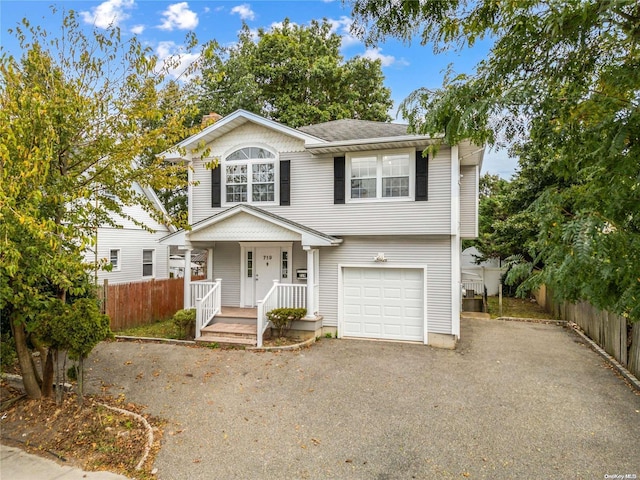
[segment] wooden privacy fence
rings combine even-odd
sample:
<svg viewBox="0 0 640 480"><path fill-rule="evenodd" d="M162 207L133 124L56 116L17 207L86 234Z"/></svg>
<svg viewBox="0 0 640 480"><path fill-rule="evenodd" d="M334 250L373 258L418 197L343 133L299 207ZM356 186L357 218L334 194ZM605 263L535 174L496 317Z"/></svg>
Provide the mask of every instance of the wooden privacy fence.
<svg viewBox="0 0 640 480"><path fill-rule="evenodd" d="M640 379L640 322L631 322L621 316L597 309L587 302L582 302L575 304L564 301L560 302L554 300L552 293L547 289L542 287L537 297L539 303L549 312L560 318L577 324L590 338L631 372L635 376Z"/></svg>
<svg viewBox="0 0 640 480"><path fill-rule="evenodd" d="M143 325L170 318L183 307L184 289L184 278L172 278L171 279L153 280L119 284L106 284L102 287L103 309L110 318L111 330L117 331L137 326ZM192 279L197 280L199 276Z"/></svg>

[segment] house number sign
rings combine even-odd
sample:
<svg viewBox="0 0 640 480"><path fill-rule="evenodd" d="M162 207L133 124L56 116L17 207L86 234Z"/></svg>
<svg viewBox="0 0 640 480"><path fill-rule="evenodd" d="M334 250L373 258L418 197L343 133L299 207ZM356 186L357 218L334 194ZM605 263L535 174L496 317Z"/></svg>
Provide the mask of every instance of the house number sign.
<svg viewBox="0 0 640 480"><path fill-rule="evenodd" d="M269 266L269 262L272 258L272 255L264 255L263 258L266 262L266 266L268 267Z"/></svg>

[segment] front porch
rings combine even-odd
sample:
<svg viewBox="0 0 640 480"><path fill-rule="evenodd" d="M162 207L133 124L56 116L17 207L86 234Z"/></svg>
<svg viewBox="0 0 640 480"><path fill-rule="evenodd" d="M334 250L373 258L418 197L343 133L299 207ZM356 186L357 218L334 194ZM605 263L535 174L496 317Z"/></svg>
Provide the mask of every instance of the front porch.
<svg viewBox="0 0 640 480"><path fill-rule="evenodd" d="M190 292L191 308L196 308L196 324L195 341L202 343L217 343L221 345L248 346L262 347L264 340L270 338L271 326L265 313L277 308L307 308L308 285L283 284L276 280L264 299L258 301L258 306L253 308L222 306L220 301L223 284L221 278L214 281L207 280L190 282ZM294 323L290 331L291 336L303 340L320 335L322 326L322 317L315 315L307 315L306 317Z"/></svg>
<svg viewBox="0 0 640 480"><path fill-rule="evenodd" d="M335 247L342 243L342 239L327 235L251 205L239 204L193 224L190 231L181 231L164 238L161 243L176 246L184 252L185 273L184 280L184 308L195 308L197 312L196 329L196 340L206 335L215 337L221 334L249 339L258 347L262 346L263 337L270 327L266 313L276 308L304 308L308 314L290 330L307 338L320 333L321 319L319 314L320 248ZM206 281L191 282L191 252L195 248L207 251ZM239 322L224 321L223 307L255 309L255 315L243 316ZM249 336L254 334L244 327L214 326L222 323L242 325L255 324L255 339Z"/></svg>

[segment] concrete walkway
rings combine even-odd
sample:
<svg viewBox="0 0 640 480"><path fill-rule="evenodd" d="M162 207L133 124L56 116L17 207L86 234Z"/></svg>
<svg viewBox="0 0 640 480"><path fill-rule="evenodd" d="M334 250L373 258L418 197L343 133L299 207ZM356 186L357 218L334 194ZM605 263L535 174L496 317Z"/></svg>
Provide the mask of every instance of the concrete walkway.
<svg viewBox="0 0 640 480"><path fill-rule="evenodd" d="M52 460L45 459L39 456L27 453L20 449L4 445L0 445L0 478L10 480L127 480L127 477L109 472L86 472L80 469L68 466L61 465Z"/></svg>

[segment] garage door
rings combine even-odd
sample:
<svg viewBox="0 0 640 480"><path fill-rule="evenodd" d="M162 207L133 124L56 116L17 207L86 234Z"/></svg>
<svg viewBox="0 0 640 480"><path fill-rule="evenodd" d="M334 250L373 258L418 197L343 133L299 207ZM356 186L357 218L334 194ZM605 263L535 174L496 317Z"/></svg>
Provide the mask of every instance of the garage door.
<svg viewBox="0 0 640 480"><path fill-rule="evenodd" d="M343 271L343 336L354 337L400 340L424 341L424 282L422 269L368 268L345 267Z"/></svg>

